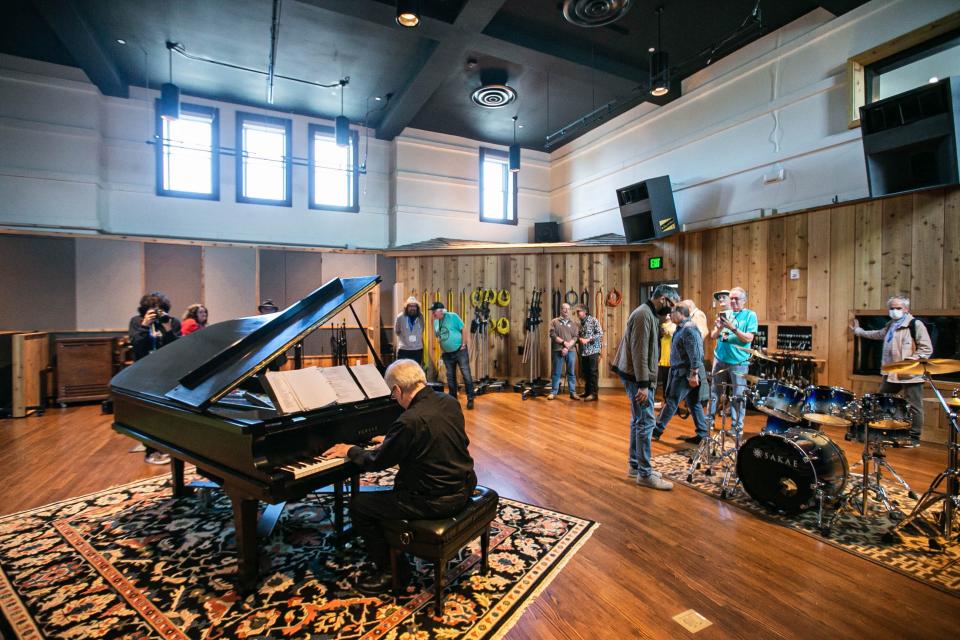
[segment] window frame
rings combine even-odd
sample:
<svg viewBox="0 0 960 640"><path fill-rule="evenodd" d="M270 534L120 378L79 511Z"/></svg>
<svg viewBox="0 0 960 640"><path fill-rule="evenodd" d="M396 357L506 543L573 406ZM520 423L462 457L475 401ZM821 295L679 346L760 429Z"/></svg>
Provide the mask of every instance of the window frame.
<svg viewBox="0 0 960 640"><path fill-rule="evenodd" d="M518 206L518 172L510 172L509 167L509 152L483 147L479 148L479 179L478 183L479 199L479 222L486 223L504 224L517 226L519 217ZM513 215L511 219L484 218L484 164L487 156L504 160L504 169L508 182L508 189L504 196L504 209L505 213L509 210L507 198L512 198L512 207Z"/></svg>
<svg viewBox="0 0 960 640"><path fill-rule="evenodd" d="M189 103L180 103L180 113L211 116L211 190L209 194L179 191L163 188L163 155L164 149L163 126L163 120L160 115L160 99L155 100L155 138L156 142L155 159L155 174L156 196L220 201L220 159L219 108Z"/></svg>
<svg viewBox="0 0 960 640"><path fill-rule="evenodd" d="M316 187L315 168L315 138L317 133L331 134L335 136L335 127L327 125L311 123L308 127L308 208L314 210L332 211L358 213L360 209L359 204L359 135L357 131L351 128L349 132L352 150L352 203L347 206L340 206L315 204L315 191Z"/></svg>
<svg viewBox="0 0 960 640"><path fill-rule="evenodd" d="M247 112L237 111L235 115L236 149L236 202L241 203L292 207L292 120ZM244 178L244 169L243 126L247 122L281 126L285 129L284 176L286 199L278 200L248 197L243 194Z"/></svg>

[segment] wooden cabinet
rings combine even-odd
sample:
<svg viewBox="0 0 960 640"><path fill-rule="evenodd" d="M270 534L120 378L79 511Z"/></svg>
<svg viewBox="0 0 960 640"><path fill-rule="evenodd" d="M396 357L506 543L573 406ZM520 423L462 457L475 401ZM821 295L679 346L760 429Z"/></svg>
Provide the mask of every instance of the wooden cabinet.
<svg viewBox="0 0 960 640"><path fill-rule="evenodd" d="M92 337L58 338L55 343L56 361L57 402L61 404L76 402L105 400L109 394L109 384L114 368L115 349L114 338L109 336Z"/></svg>

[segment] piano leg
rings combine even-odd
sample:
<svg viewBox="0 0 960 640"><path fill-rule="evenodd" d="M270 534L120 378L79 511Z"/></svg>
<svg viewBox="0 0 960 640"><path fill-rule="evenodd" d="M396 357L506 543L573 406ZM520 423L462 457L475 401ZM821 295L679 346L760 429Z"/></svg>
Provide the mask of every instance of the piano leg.
<svg viewBox="0 0 960 640"><path fill-rule="evenodd" d="M257 546L257 527L258 501L254 499L248 499L228 491L232 503L235 528L235 536L238 555L238 584L242 593L248 593L256 587L259 570Z"/></svg>
<svg viewBox="0 0 960 640"><path fill-rule="evenodd" d="M334 519L336 542L337 546L341 546L344 542L344 502L343 481L338 481L334 483L334 497L335 501L334 510Z"/></svg>
<svg viewBox="0 0 960 640"><path fill-rule="evenodd" d="M188 493L184 483L184 461L171 456L171 468L173 491L173 496L178 498L186 496Z"/></svg>

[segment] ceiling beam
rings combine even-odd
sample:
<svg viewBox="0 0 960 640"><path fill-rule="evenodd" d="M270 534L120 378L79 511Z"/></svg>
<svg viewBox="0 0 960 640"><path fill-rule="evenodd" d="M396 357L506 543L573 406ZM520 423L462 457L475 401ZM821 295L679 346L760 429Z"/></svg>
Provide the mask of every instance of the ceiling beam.
<svg viewBox="0 0 960 640"><path fill-rule="evenodd" d="M401 92L392 100L392 104L377 128L376 135L378 139L391 140L402 132L446 79L462 66L473 36L479 34L498 12L506 0L467 0L449 33L442 38L425 63Z"/></svg>
<svg viewBox="0 0 960 640"><path fill-rule="evenodd" d="M112 60L99 44L93 32L79 11L73 0L33 0L34 5L81 68L104 95L125 98L129 97L129 86Z"/></svg>

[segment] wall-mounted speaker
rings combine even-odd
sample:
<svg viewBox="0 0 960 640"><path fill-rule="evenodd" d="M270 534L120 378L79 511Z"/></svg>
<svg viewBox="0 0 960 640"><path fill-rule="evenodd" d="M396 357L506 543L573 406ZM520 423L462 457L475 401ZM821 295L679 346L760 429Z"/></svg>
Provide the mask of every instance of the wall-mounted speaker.
<svg viewBox="0 0 960 640"><path fill-rule="evenodd" d="M543 222L534 224L534 243L543 243L560 242L559 222Z"/></svg>
<svg viewBox="0 0 960 640"><path fill-rule="evenodd" d="M617 196L626 239L628 243L643 242L668 236L678 232L679 228L669 175L646 180L617 190Z"/></svg>
<svg viewBox="0 0 960 640"><path fill-rule="evenodd" d="M875 197L958 184L960 180L958 172L958 133L960 129L960 77L954 76L860 107L863 142L870 196Z"/></svg>

